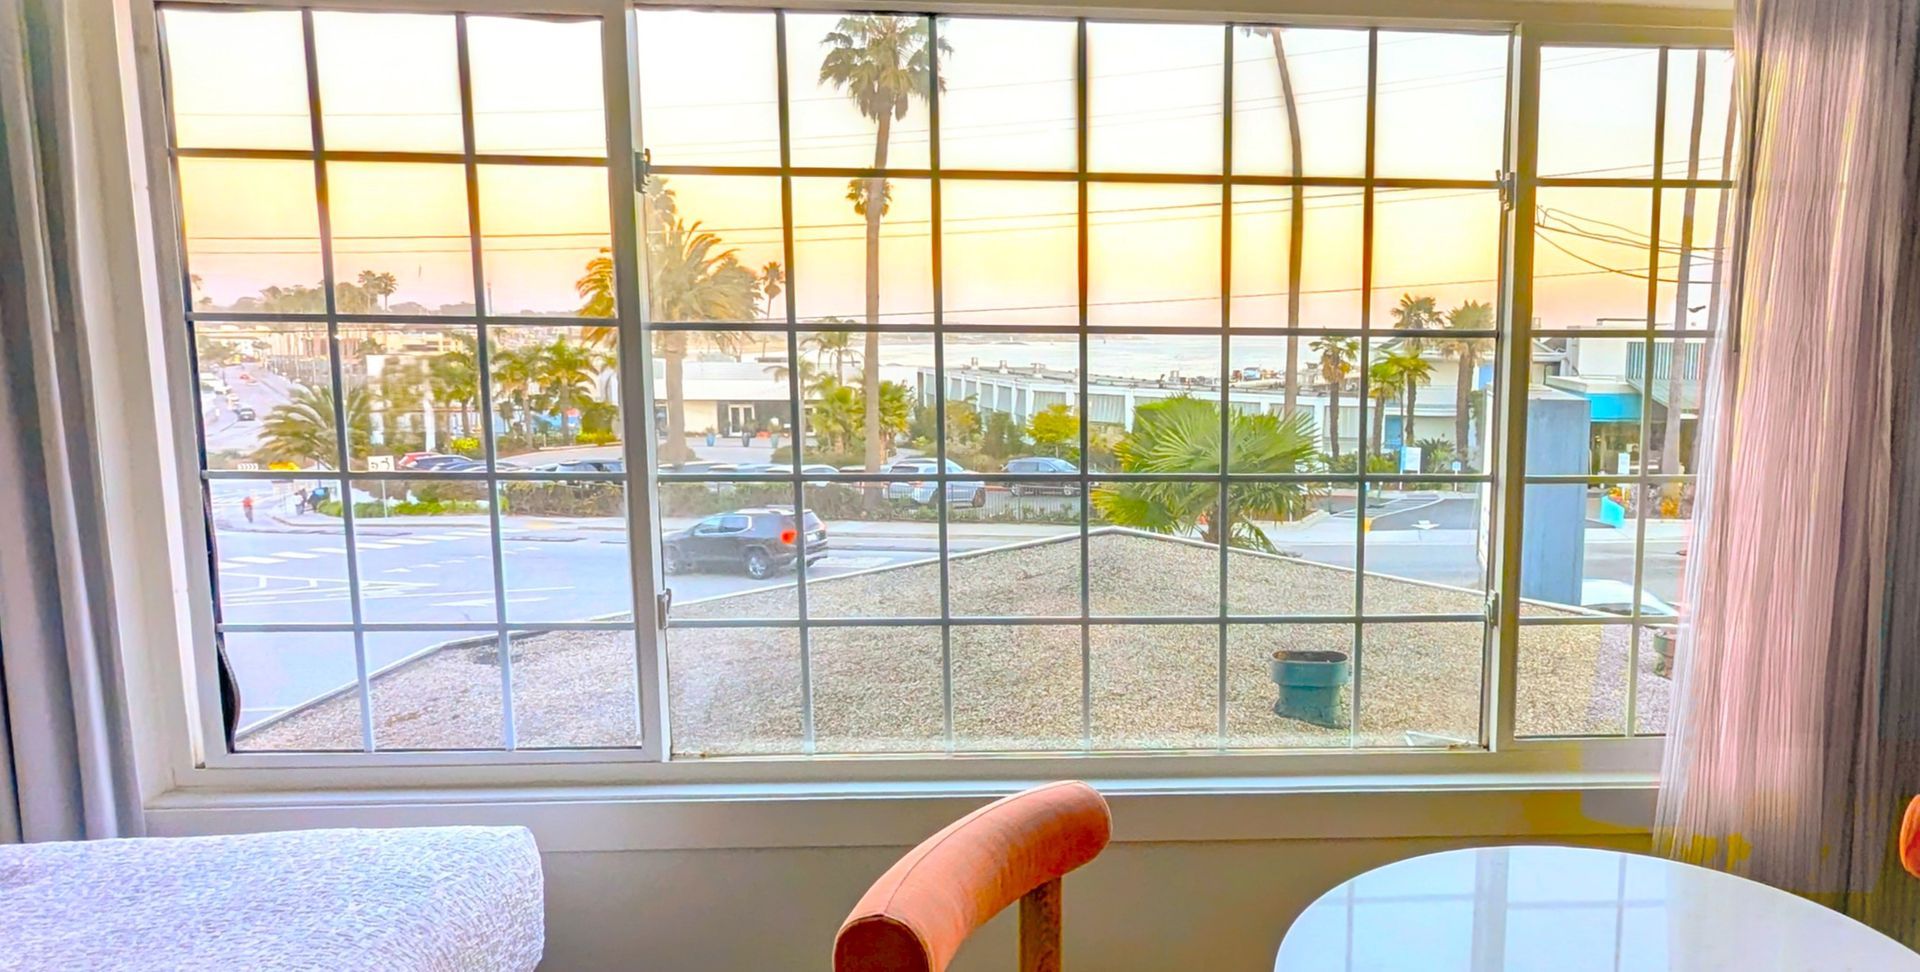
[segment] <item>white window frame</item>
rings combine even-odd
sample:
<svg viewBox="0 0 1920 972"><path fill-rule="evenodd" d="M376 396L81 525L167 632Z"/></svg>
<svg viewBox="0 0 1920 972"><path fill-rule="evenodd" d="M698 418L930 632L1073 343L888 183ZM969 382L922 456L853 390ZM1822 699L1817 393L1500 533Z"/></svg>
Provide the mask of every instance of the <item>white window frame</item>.
<svg viewBox="0 0 1920 972"><path fill-rule="evenodd" d="M1400 787L1531 777L1646 779L1658 766L1661 738L1516 739L1513 724L1519 605L1515 597L1496 600L1483 692L1487 746L1459 752L1342 750L1271 753L1006 754L987 757L802 757L771 759L670 759L656 601L645 592L659 588L652 434L626 437L631 540L644 744L632 750L361 753L230 753L224 745L217 680L209 661L214 643L208 529L202 511L192 385L187 359L179 251L153 3L129 0L127 24L133 57L121 86L138 109L131 154L148 179L152 231L141 270L160 320L130 320L140 342L159 345L157 462L171 480L160 494L177 498L167 513L178 549L126 551L171 583L172 626L185 642L146 657L133 674L159 702L142 707L145 722L164 736L141 749L166 788L211 791L311 787L590 785L664 787L856 787L893 782L944 789L1062 776L1082 776L1188 788L1218 785L1222 780L1381 781ZM1731 17L1725 11L1491 0L1378 0L1367 14L1353 15L1340 2L1241 2L1192 20L1409 28L1440 26L1514 31L1510 149L1513 208L1509 227L1533 226L1540 56L1542 45L1729 46ZM1518 536L1525 439L1525 396L1531 343L1532 279L1532 233L1509 231L1506 242L1505 305L1494 495L1495 582L1501 591L1519 587ZM405 9L478 14L549 13L601 17L609 158L621 158L620 146L636 145L635 46L627 4L613 0L408 0ZM619 315L621 357L623 414L649 432L654 411L641 285L636 173L631 165L608 165ZM934 2L912 4L914 12L1123 18L1110 7ZM250 7L388 10L401 6L380 0L249 0ZM807 0L788 8L836 9Z"/></svg>

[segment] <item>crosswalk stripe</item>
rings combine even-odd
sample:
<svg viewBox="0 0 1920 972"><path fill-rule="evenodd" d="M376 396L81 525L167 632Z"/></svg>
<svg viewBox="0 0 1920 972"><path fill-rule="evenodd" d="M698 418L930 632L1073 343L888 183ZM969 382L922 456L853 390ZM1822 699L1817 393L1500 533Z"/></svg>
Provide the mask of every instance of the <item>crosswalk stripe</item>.
<svg viewBox="0 0 1920 972"><path fill-rule="evenodd" d="M394 537L386 539L386 543L412 546L425 545L429 545L433 541L410 537Z"/></svg>
<svg viewBox="0 0 1920 972"><path fill-rule="evenodd" d="M285 558L298 559L319 559L319 554L296 551L275 551L274 556Z"/></svg>
<svg viewBox="0 0 1920 972"><path fill-rule="evenodd" d="M477 535L464 533L438 533L421 535L424 539L455 541L461 541L473 538ZM491 535L486 533L480 533L476 536L484 537Z"/></svg>
<svg viewBox="0 0 1920 972"><path fill-rule="evenodd" d="M359 549L393 549L394 544L368 541L360 541L357 545Z"/></svg>
<svg viewBox="0 0 1920 972"><path fill-rule="evenodd" d="M456 530L451 534L467 538L486 538L491 536L491 531L475 530Z"/></svg>
<svg viewBox="0 0 1920 972"><path fill-rule="evenodd" d="M346 549L338 547L322 547L320 548L311 548L313 553L330 554L346 554Z"/></svg>
<svg viewBox="0 0 1920 972"><path fill-rule="evenodd" d="M255 556L235 556L224 558L227 562L256 565L265 565L282 563L283 561L275 557Z"/></svg>

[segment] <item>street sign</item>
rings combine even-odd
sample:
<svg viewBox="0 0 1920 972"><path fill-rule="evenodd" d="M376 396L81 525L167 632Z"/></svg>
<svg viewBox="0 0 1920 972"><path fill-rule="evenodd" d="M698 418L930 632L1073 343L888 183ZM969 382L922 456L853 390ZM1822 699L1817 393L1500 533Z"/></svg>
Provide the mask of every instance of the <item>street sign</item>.
<svg viewBox="0 0 1920 972"><path fill-rule="evenodd" d="M243 461L236 464L236 469L240 471L258 471L260 467L257 462Z"/></svg>
<svg viewBox="0 0 1920 972"><path fill-rule="evenodd" d="M393 471L395 467L394 457L387 455L369 455L367 459L369 471Z"/></svg>

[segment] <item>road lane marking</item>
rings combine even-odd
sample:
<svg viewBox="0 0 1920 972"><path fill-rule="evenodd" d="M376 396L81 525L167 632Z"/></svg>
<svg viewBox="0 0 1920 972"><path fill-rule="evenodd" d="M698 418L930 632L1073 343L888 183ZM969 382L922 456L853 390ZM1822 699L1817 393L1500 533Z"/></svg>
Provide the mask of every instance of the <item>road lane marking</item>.
<svg viewBox="0 0 1920 972"><path fill-rule="evenodd" d="M473 538L471 534L455 533L437 533L435 534L426 534L420 535L425 539L449 541L462 541ZM483 533L478 536L490 536L490 534Z"/></svg>
<svg viewBox="0 0 1920 972"><path fill-rule="evenodd" d="M454 535L469 538L487 538L491 536L491 531L475 530L458 530L450 532Z"/></svg>
<svg viewBox="0 0 1920 972"><path fill-rule="evenodd" d="M346 549L338 547L322 547L320 548L311 548L312 552L324 554L346 554Z"/></svg>
<svg viewBox="0 0 1920 972"><path fill-rule="evenodd" d="M265 565L282 563L283 561L274 557L258 556L232 556L223 559L228 562L233 563L257 565Z"/></svg>
<svg viewBox="0 0 1920 972"><path fill-rule="evenodd" d="M411 546L430 545L433 541L410 537L394 537L385 539L385 543Z"/></svg>
<svg viewBox="0 0 1920 972"><path fill-rule="evenodd" d="M388 543L365 541L364 540L357 543L358 548L362 550L369 549L393 549L394 544Z"/></svg>
<svg viewBox="0 0 1920 972"><path fill-rule="evenodd" d="M274 551L273 556L285 558L306 560L311 559L319 559L319 555L314 553L295 551Z"/></svg>

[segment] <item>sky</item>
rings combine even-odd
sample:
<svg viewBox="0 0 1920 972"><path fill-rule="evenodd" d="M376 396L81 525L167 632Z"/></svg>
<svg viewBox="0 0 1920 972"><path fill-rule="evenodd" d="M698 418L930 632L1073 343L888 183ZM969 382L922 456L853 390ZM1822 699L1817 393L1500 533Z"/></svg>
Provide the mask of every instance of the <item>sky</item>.
<svg viewBox="0 0 1920 972"><path fill-rule="evenodd" d="M1234 173L1284 176L1292 166L1271 38L1207 25L1089 24L1089 166L1096 171L1219 175L1227 155L1222 117L1231 116ZM1285 323L1290 189L1236 185L1229 213L1218 186L1095 184L1090 187L1089 296L1093 323L1158 326ZM1301 306L1305 326L1358 327L1366 305L1379 326L1403 292L1435 296L1443 309L1496 296L1501 210L1496 191L1480 188L1382 189L1375 195L1374 292L1362 294L1363 192L1352 186L1306 190ZM772 14L646 10L638 14L642 138L658 165L778 165L780 158L776 36ZM946 17L940 150L944 169L1072 171L1075 165L1074 23ZM944 314L949 324L1050 325L1077 321L1076 187L1070 180L942 179ZM461 151L460 90L452 17L321 12L314 15L322 129L328 150ZM1383 178L1491 179L1503 162L1508 41L1504 35L1383 31L1378 42L1375 173ZM169 10L163 14L176 136L181 147L310 149L312 142L298 13ZM349 281L366 269L396 275L394 301L436 308L475 300L462 165L331 161L326 169L337 277ZM598 24L474 16L469 22L476 148L484 153L605 157ZM313 284L321 277L313 166L305 161L189 158L180 162L189 262L205 297L222 306L270 285ZM609 239L605 172L602 166L480 166L481 289L495 313L566 313L579 305L573 282ZM1645 316L1650 192L1644 189L1541 188L1536 298L1542 327L1579 327ZM1651 176L1658 53L1573 47L1545 52L1540 167L1542 175ZM1300 108L1305 175L1350 177L1364 174L1368 65L1364 31L1286 29L1282 35ZM864 225L848 203L845 178L795 178L793 292L801 319L864 315ZM786 25L792 161L799 166L871 166L875 127L817 73L834 14L791 14ZM719 235L749 268L782 259L780 185L776 177L673 175L680 215ZM930 324L933 304L932 187L925 179L895 179L882 239L882 320ZM1724 51L1709 54L1699 176L1718 179L1732 67ZM1669 176L1685 176L1695 57L1671 55L1666 131ZM927 106L916 102L892 130L889 165L922 169L930 164ZM1675 277L1683 192L1663 201L1661 277ZM1691 322L1703 325L1711 273L1701 258L1686 302ZM1713 236L1718 192L1695 194L1695 241ZM1223 219L1231 223L1230 298L1220 300ZM1672 321L1675 285L1664 284L1656 320ZM1222 103L1231 58L1232 104Z"/></svg>

